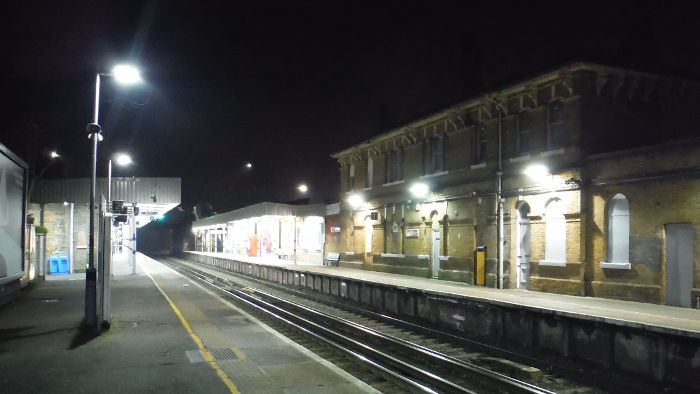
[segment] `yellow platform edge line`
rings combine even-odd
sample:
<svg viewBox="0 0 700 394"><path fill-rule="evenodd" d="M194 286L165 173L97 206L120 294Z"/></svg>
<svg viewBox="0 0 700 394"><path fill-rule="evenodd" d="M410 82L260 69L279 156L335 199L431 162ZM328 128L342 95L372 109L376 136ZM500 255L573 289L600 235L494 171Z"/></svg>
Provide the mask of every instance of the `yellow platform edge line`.
<svg viewBox="0 0 700 394"><path fill-rule="evenodd" d="M204 345L200 338L196 335L187 321L173 302L169 297L156 282L154 278L149 273L144 270L144 272L152 281L156 287L167 301L174 312L179 319L183 326L197 346L204 359L208 364L216 373L232 394L240 394L240 392L233 382L221 368L215 360L213 356Z"/></svg>

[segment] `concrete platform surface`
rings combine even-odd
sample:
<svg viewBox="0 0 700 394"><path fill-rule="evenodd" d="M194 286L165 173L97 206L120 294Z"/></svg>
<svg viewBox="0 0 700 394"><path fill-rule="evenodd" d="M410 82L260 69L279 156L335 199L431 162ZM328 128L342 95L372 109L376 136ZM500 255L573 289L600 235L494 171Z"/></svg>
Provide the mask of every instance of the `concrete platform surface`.
<svg viewBox="0 0 700 394"><path fill-rule="evenodd" d="M456 282L340 267L301 265L293 265L286 261L277 263L269 259L258 262L253 257L243 261L311 273L372 283L385 284L400 288L416 289L428 293L469 299L496 304L510 306L563 316L575 317L658 332L674 334L696 338L700 338L700 310L662 305L592 297L571 296L516 289L495 289ZM187 252L197 254L238 260L236 255L229 255L218 253L196 252Z"/></svg>
<svg viewBox="0 0 700 394"><path fill-rule="evenodd" d="M77 274L48 277L46 281L22 291L15 301L0 308L0 392L146 392L339 393L375 392L372 388L275 332L221 298L148 257L138 254L134 275L124 256L115 258L112 285L112 324L110 330L96 336L79 328L84 312L85 275Z"/></svg>

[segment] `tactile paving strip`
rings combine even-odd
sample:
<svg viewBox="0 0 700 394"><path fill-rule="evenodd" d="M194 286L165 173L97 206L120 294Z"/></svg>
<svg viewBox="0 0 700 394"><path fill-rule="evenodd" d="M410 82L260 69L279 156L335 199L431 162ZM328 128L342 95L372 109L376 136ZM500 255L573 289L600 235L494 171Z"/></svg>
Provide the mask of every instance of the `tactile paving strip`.
<svg viewBox="0 0 700 394"><path fill-rule="evenodd" d="M237 360L239 359L238 355L230 348L208 348L207 350L210 352L216 361ZM187 350L186 355L191 363L204 362L204 358L199 350Z"/></svg>

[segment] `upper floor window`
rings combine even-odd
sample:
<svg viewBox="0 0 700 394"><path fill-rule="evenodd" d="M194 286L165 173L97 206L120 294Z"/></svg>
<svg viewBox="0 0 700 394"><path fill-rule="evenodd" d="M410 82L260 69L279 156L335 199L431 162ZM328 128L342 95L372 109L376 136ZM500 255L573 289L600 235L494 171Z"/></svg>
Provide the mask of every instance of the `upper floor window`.
<svg viewBox="0 0 700 394"><path fill-rule="evenodd" d="M564 106L562 100L555 100L548 105L548 124L547 147L550 149L564 147L566 142L566 131L564 125Z"/></svg>
<svg viewBox="0 0 700 394"><path fill-rule="evenodd" d="M439 172L444 170L444 135L440 135L432 138L429 141L430 156L429 171L431 173Z"/></svg>
<svg viewBox="0 0 700 394"><path fill-rule="evenodd" d="M554 199L549 201L545 209L545 252L544 260L540 261L540 265L547 265L564 266L566 263L566 220L564 214L564 207L562 201L558 199Z"/></svg>
<svg viewBox="0 0 700 394"><path fill-rule="evenodd" d="M472 140L472 154L473 164L478 164L484 162L486 158L486 127L484 123L479 123L474 126L474 130Z"/></svg>
<svg viewBox="0 0 700 394"><path fill-rule="evenodd" d="M526 111L522 111L517 115L516 122L516 151L518 155L526 153L530 151L531 147L530 143L532 131L531 122L531 116L530 112Z"/></svg>
<svg viewBox="0 0 700 394"><path fill-rule="evenodd" d="M350 164L349 169L349 175L347 179L347 190L351 192L354 188L355 180L355 166L354 164Z"/></svg>
<svg viewBox="0 0 700 394"><path fill-rule="evenodd" d="M367 163L367 173L365 179L365 187L372 187L373 185L373 174L374 170L373 165L373 158L369 157Z"/></svg>
<svg viewBox="0 0 700 394"><path fill-rule="evenodd" d="M605 268L630 268L629 257L629 229L630 225L629 220L629 202L623 194L618 193L609 201L606 214L607 224L606 242L607 250L607 261L600 265Z"/></svg>
<svg viewBox="0 0 700 394"><path fill-rule="evenodd" d="M400 180L402 179L401 170L401 164L402 154L401 150L395 150L388 153L386 157L386 182L388 183Z"/></svg>

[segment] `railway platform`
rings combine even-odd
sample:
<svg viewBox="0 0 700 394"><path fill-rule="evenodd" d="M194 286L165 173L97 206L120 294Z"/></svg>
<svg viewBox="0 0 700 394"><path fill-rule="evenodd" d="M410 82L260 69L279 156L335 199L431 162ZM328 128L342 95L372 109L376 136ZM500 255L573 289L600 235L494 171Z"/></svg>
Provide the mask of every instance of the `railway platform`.
<svg viewBox="0 0 700 394"><path fill-rule="evenodd" d="M400 317L409 318L459 333L467 338L538 357L546 357L555 362L574 362L631 375L649 377L657 381L670 380L700 388L697 377L700 372L700 310L601 298L569 296L516 289L493 289L455 282L339 267L299 265L287 262L261 261L205 252L186 252L183 257L203 264L296 288L303 288Z"/></svg>
<svg viewBox="0 0 700 394"><path fill-rule="evenodd" d="M9 392L222 392L351 393L376 391L338 368L272 330L219 297L161 264L141 254L137 254L137 264L133 273L124 256L115 256L111 296L112 320L110 329L100 335L79 328L84 312L85 283L83 274L53 276L35 286L23 290L14 301L0 308L0 387Z"/></svg>

